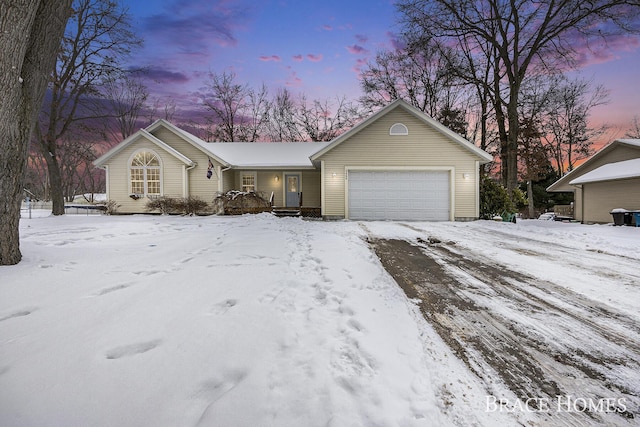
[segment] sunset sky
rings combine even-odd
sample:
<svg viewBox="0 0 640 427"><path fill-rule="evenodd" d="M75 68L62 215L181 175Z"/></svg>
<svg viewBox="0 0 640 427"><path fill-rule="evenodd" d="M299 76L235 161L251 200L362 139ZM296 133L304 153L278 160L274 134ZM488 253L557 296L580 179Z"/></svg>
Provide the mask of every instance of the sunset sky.
<svg viewBox="0 0 640 427"><path fill-rule="evenodd" d="M177 99L179 110L185 110L197 100L193 93L205 84L209 72L234 71L238 81L257 88L264 82L272 93L285 86L295 94L304 93L310 98L331 99L345 95L353 100L360 96L359 71L378 51L392 47L400 30L393 0L148 0L125 0L138 33L145 41L144 47L136 53L131 65L149 67L151 80L147 82L152 98L162 100ZM579 61L584 65L580 75L603 84L611 91L610 104L595 109L594 124L608 123L621 130L611 137L621 137L630 126L632 118L640 112L640 43L637 38L626 37L612 41L606 50L596 45L597 52L584 51Z"/></svg>

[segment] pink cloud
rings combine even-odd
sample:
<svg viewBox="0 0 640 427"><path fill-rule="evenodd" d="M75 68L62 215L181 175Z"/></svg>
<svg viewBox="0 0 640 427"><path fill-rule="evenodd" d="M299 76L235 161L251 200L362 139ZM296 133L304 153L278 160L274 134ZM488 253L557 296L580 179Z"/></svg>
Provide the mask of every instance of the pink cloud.
<svg viewBox="0 0 640 427"><path fill-rule="evenodd" d="M640 48L640 40L636 37L628 35L610 36L606 41L602 40L598 40L590 43L583 38L576 37L572 44L576 54L576 61L579 68L585 67L591 65L605 63L614 60L619 59L621 52L631 52Z"/></svg>
<svg viewBox="0 0 640 427"><path fill-rule="evenodd" d="M362 73L362 68L367 65L368 61L366 58L358 58L353 68L352 69L353 72L357 74L357 75L360 80Z"/></svg>
<svg viewBox="0 0 640 427"><path fill-rule="evenodd" d="M346 49L352 54L368 54L369 52L367 49L359 45L355 44L351 46L346 46Z"/></svg>
<svg viewBox="0 0 640 427"><path fill-rule="evenodd" d="M279 62L281 61L281 57L277 55L271 55L269 56L260 56L259 59L264 62L272 61Z"/></svg>
<svg viewBox="0 0 640 427"><path fill-rule="evenodd" d="M363 44L367 42L368 41L368 37L364 35L360 34L356 34L355 36L358 41L359 42Z"/></svg>
<svg viewBox="0 0 640 427"><path fill-rule="evenodd" d="M405 48L406 48L406 43L402 40L395 34L389 31L385 33L388 38L391 46L391 47L396 50L401 50Z"/></svg>
<svg viewBox="0 0 640 427"><path fill-rule="evenodd" d="M306 56L309 61L314 62L318 62L322 61L323 57L323 55L321 54L307 54Z"/></svg>
<svg viewBox="0 0 640 427"><path fill-rule="evenodd" d="M322 28L323 30L328 31L332 31L333 29L333 27L329 25L323 25Z"/></svg>
<svg viewBox="0 0 640 427"><path fill-rule="evenodd" d="M299 87L303 85L303 81L292 68L293 67L287 66L289 67L286 67L290 72L286 79L285 84L286 86L291 87Z"/></svg>
<svg viewBox="0 0 640 427"><path fill-rule="evenodd" d="M302 62L304 59L303 55L299 54L297 55L295 55L292 57L293 61L298 62Z"/></svg>

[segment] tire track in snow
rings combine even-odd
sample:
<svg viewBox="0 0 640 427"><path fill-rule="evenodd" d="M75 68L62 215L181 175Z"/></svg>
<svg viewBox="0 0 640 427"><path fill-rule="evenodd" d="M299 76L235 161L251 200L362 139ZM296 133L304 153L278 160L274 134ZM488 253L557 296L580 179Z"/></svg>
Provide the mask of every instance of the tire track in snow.
<svg viewBox="0 0 640 427"><path fill-rule="evenodd" d="M488 391L502 397L496 379L518 398L553 398L569 395L596 399L611 397L626 399L628 409L615 414L588 412L553 414L553 421L567 424L604 422L625 425L628 417L638 417L640 382L636 373L640 371L640 343L633 332L627 336L619 331L634 324L633 319L552 283L543 282L495 263L488 264L476 254L459 248L451 249L447 245L410 243L403 240L372 240L372 245L383 265L405 291L408 297L420 299L421 312L448 345L486 385ZM619 323L618 327L611 326L612 321Z"/></svg>

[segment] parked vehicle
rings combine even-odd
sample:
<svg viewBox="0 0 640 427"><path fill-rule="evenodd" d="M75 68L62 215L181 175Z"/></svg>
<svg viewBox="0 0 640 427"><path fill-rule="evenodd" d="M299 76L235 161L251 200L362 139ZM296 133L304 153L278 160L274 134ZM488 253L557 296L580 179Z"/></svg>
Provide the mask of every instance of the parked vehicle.
<svg viewBox="0 0 640 427"><path fill-rule="evenodd" d="M555 220L556 216L554 212L549 212L541 214L538 218L540 220L548 220L552 221Z"/></svg>

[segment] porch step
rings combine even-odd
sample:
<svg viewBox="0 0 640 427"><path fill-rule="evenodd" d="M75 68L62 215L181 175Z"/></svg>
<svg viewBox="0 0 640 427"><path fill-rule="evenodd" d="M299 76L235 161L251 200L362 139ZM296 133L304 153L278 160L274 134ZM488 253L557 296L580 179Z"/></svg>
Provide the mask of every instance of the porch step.
<svg viewBox="0 0 640 427"><path fill-rule="evenodd" d="M276 208L274 207L272 211L273 214L278 217L294 217L301 216L301 210L298 208Z"/></svg>

